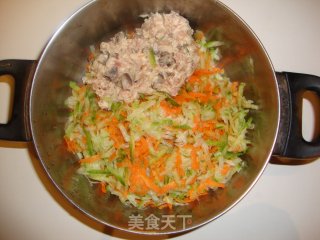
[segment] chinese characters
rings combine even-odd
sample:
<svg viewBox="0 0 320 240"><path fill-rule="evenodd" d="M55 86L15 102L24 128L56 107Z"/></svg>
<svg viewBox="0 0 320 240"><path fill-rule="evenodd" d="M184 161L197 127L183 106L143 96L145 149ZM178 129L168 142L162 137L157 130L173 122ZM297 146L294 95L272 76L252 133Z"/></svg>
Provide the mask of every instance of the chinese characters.
<svg viewBox="0 0 320 240"><path fill-rule="evenodd" d="M159 217L153 214L151 214L144 218L139 214L137 215L130 215L129 217L128 226L130 230L159 230L170 229L174 230L176 229L176 225L179 220L179 224L182 224L182 228L185 229L188 225L192 224L192 215L163 215Z"/></svg>

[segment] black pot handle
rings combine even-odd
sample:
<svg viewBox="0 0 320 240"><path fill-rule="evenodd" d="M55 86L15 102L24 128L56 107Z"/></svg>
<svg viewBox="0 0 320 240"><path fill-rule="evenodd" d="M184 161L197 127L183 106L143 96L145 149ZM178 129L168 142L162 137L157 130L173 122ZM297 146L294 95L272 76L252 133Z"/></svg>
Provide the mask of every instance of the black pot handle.
<svg viewBox="0 0 320 240"><path fill-rule="evenodd" d="M279 87L281 103L281 108L280 125L277 139L273 154L280 157L300 159L306 159L318 157L320 156L320 139L318 138L311 142L304 140L302 136L302 121L301 117L302 103L302 96L305 91L308 90L314 91L320 97L320 77L312 75L297 73L283 72L281 73L276 73Z"/></svg>
<svg viewBox="0 0 320 240"><path fill-rule="evenodd" d="M30 89L32 80L32 76L36 65L36 62L32 60L2 60L0 63L0 75L4 75L9 74L14 78L14 93L12 114L11 118L7 124L0 124L0 139L4 140L17 141L31 141L31 135L29 129L28 117L29 115L28 103L30 94Z"/></svg>

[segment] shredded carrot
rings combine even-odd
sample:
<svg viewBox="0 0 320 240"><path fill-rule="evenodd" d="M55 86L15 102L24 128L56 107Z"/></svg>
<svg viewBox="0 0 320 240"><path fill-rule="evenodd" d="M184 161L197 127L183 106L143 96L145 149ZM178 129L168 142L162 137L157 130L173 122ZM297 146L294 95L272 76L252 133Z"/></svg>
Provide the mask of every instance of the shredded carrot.
<svg viewBox="0 0 320 240"><path fill-rule="evenodd" d="M193 121L194 125L193 129L191 130L196 131L197 131L198 127L199 129L200 119L200 115L198 114L197 113L194 117Z"/></svg>
<svg viewBox="0 0 320 240"><path fill-rule="evenodd" d="M211 84L209 83L207 83L204 90L209 96L213 95L213 88Z"/></svg>
<svg viewBox="0 0 320 240"><path fill-rule="evenodd" d="M141 139L135 143L135 158L138 159L143 160L145 166L147 166L148 165L147 160L147 158L150 153L148 144L145 138L143 137L141 137Z"/></svg>
<svg viewBox="0 0 320 240"><path fill-rule="evenodd" d="M91 157L84 158L78 161L81 163L92 163L96 161L101 160L101 156L98 154L97 155L89 156Z"/></svg>
<svg viewBox="0 0 320 240"><path fill-rule="evenodd" d="M200 147L194 147L196 146L189 144L184 145L185 148L190 148L191 150L191 168L194 170L198 170L199 168L199 163L198 159L197 152L198 151L202 148Z"/></svg>
<svg viewBox="0 0 320 240"><path fill-rule="evenodd" d="M108 119L110 118L111 113L106 111L97 111L96 116L95 116L97 121ZM107 121L106 121L107 123L109 122Z"/></svg>
<svg viewBox="0 0 320 240"><path fill-rule="evenodd" d="M177 183L173 181L174 182L171 182L165 185L161 188L161 193L164 194L165 194L171 190L176 188L177 187Z"/></svg>
<svg viewBox="0 0 320 240"><path fill-rule="evenodd" d="M117 128L109 127L107 129L110 135L110 138L114 141L114 145L116 149L119 149L121 145L125 142L121 133L120 131L120 135Z"/></svg>
<svg viewBox="0 0 320 240"><path fill-rule="evenodd" d="M161 181L163 181L164 177L165 167L165 163L167 159L170 155L171 154L165 154L159 158L155 163L156 164L151 165L152 173L153 175Z"/></svg>
<svg viewBox="0 0 320 240"><path fill-rule="evenodd" d="M191 185L195 183L197 179L197 175L195 175L189 183Z"/></svg>
<svg viewBox="0 0 320 240"><path fill-rule="evenodd" d="M79 148L76 143L76 142L66 137L64 137L65 142L67 146L67 150L70 152L74 153L78 152Z"/></svg>
<svg viewBox="0 0 320 240"><path fill-rule="evenodd" d="M101 181L100 184L100 188L102 193L106 193L107 192L106 187L106 182Z"/></svg>
<svg viewBox="0 0 320 240"><path fill-rule="evenodd" d="M116 151L115 151L110 155L109 160L109 161L113 161L115 159L116 155Z"/></svg>
<svg viewBox="0 0 320 240"><path fill-rule="evenodd" d="M159 194L160 192L161 194L161 189L154 183L153 179L150 178L146 175L145 170L145 169L140 167L136 165L131 168L131 174L130 179L131 185L129 191L135 193L140 194L144 194L150 189Z"/></svg>
<svg viewBox="0 0 320 240"><path fill-rule="evenodd" d="M220 110L221 109L223 105L223 102L220 98L214 106L213 106L216 111Z"/></svg>
<svg viewBox="0 0 320 240"><path fill-rule="evenodd" d="M158 149L160 142L160 141L153 137L149 135L147 138L148 142L149 140L151 144L152 144L154 149L157 150L158 150Z"/></svg>
<svg viewBox="0 0 320 240"><path fill-rule="evenodd" d="M125 111L123 111L119 114L123 117L126 118L127 116L127 112Z"/></svg>
<svg viewBox="0 0 320 240"><path fill-rule="evenodd" d="M214 95L206 94L208 93L190 92L184 92L179 95L177 95L174 99L180 104L184 103L182 102L198 101L202 103L206 103L210 101L215 101L218 97Z"/></svg>
<svg viewBox="0 0 320 240"><path fill-rule="evenodd" d="M183 176L184 175L184 171L181 165L182 165L182 159L181 155L180 150L178 147L176 153L176 158L175 167L177 171L179 176Z"/></svg>
<svg viewBox="0 0 320 240"><path fill-rule="evenodd" d="M141 180L142 178L145 184L148 188L153 190L155 192L159 194L160 192L161 194L161 191L159 187L155 184L153 180L148 177L144 174L142 174L141 176L140 174Z"/></svg>
<svg viewBox="0 0 320 240"><path fill-rule="evenodd" d="M192 75L199 76L206 75L210 75L218 73L222 73L224 70L220 68L216 67L215 67L211 69L199 69L195 70L194 74Z"/></svg>
<svg viewBox="0 0 320 240"><path fill-rule="evenodd" d="M216 125L215 121L211 121L209 120L207 121L203 121L198 124L198 126L197 130L201 131L202 132L206 135L211 133L211 132L215 130L215 125Z"/></svg>
<svg viewBox="0 0 320 240"><path fill-rule="evenodd" d="M110 120L106 120L106 124L107 124L106 130L109 132L110 136L111 139L113 140L115 148L118 149L119 149L121 145L125 143L125 141L121 132L118 126L118 120L114 117L113 116Z"/></svg>
<svg viewBox="0 0 320 240"><path fill-rule="evenodd" d="M197 194L195 190L191 188L192 189L188 190L187 196L189 196L183 201L187 203L194 201L197 197Z"/></svg>
<svg viewBox="0 0 320 240"><path fill-rule="evenodd" d="M192 129L195 133L195 131L199 131L203 133L204 134L204 138L209 137L212 132L213 131L215 130L216 122L214 120L202 121L201 122L200 117L199 115L195 115L194 118L194 127Z"/></svg>
<svg viewBox="0 0 320 240"><path fill-rule="evenodd" d="M197 98L202 100L204 101L208 101L209 99L209 98L208 94L195 92L189 92L188 95L189 96L193 99L197 99Z"/></svg>
<svg viewBox="0 0 320 240"><path fill-rule="evenodd" d="M197 83L201 82L201 80L198 76L194 75L192 75L188 80L188 82L193 83Z"/></svg>
<svg viewBox="0 0 320 240"><path fill-rule="evenodd" d="M143 195L147 193L148 189L144 181L141 177L142 176L140 168L133 166L131 169L130 182L130 186L129 191L130 193L141 194Z"/></svg>
<svg viewBox="0 0 320 240"><path fill-rule="evenodd" d="M209 148L209 152L212 153L213 153L217 152L218 148L215 146L213 146Z"/></svg>
<svg viewBox="0 0 320 240"><path fill-rule="evenodd" d="M230 170L231 169L230 165L226 164L225 163L222 169L221 168L221 173L222 175L226 175Z"/></svg>
<svg viewBox="0 0 320 240"><path fill-rule="evenodd" d="M117 166L118 168L122 168L127 167L128 169L132 167L132 164L130 160L128 159L130 158L126 158L122 161L121 162L117 162Z"/></svg>
<svg viewBox="0 0 320 240"><path fill-rule="evenodd" d="M192 163L191 161L191 166L193 170L198 170L199 168L199 164L197 155L196 148L192 148L191 153L191 157Z"/></svg>
<svg viewBox="0 0 320 240"><path fill-rule="evenodd" d="M160 105L165 112L166 115L173 115L180 114L182 111L181 107L170 106L170 104L164 100L160 102Z"/></svg>

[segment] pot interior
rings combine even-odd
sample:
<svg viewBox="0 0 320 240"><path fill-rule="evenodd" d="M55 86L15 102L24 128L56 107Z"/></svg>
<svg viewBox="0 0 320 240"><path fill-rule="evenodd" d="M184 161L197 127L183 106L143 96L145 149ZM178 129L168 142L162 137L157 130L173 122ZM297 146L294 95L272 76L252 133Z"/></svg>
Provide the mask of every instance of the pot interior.
<svg viewBox="0 0 320 240"><path fill-rule="evenodd" d="M218 1L200 0L103 0L91 2L77 12L60 28L47 45L40 59L33 81L30 104L30 121L34 144L40 160L50 177L63 194L75 205L90 216L107 225L128 231L130 216L140 214L144 219L153 214L161 219L165 215L174 215L176 220L173 228L158 229L158 233L178 232L200 226L216 218L236 204L248 191L260 176L270 157L277 132L279 117L279 102L278 89L271 63L263 48L255 36L245 24L231 11ZM104 40L108 40L115 33L125 28L132 28L140 26L143 20L139 15L152 12L169 12L173 9L189 20L192 28L211 33L211 38L224 41L225 45L221 48L223 57L221 61L228 61L225 70L231 79L246 83L245 97L252 99L260 108L252 114L256 130L249 132L252 143L250 150L244 157L247 162L247 167L233 178L226 188L209 194L186 206L175 207L171 210L165 209L160 210L151 208L140 210L133 207L123 205L116 197L109 195L103 195L88 183L88 179L76 173L78 166L76 157L67 152L63 139L65 125L69 112L64 103L65 99L72 93L69 87L69 81L81 82L81 78L84 73L90 45L95 45ZM187 216L192 219L184 222L177 216ZM135 231L149 232L147 229Z"/></svg>

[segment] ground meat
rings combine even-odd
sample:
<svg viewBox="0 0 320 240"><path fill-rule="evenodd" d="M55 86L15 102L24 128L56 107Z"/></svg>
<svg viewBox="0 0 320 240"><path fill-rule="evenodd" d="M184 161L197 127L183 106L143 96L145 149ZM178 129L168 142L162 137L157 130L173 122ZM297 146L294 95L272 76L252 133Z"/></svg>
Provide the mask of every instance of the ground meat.
<svg viewBox="0 0 320 240"><path fill-rule="evenodd" d="M123 32L119 32L108 42L102 42L100 45L100 53L91 64L88 72L83 79L84 84L91 84L94 90L100 98L99 106L103 108L109 109L111 101L120 101L131 102L139 97L139 94L151 94L155 91L163 91L173 96L177 95L180 88L197 67L199 60L197 47L192 36L193 32L187 20L175 12L167 14L154 13L147 17L141 27L136 29L134 34L127 35Z"/></svg>

